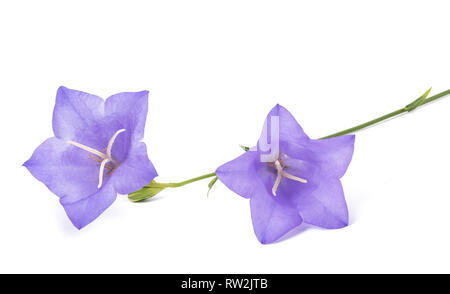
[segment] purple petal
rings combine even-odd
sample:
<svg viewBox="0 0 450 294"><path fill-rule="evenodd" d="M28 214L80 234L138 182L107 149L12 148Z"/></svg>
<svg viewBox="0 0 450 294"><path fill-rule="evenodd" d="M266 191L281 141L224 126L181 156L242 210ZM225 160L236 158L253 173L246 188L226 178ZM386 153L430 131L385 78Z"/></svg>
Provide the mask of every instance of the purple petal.
<svg viewBox="0 0 450 294"><path fill-rule="evenodd" d="M258 239L262 244L266 244L274 242L291 230L302 223L302 219L295 208L290 205L289 203L278 197L275 197L267 192L254 197L253 196L250 200L251 213L254 231Z"/></svg>
<svg viewBox="0 0 450 294"><path fill-rule="evenodd" d="M267 131L267 136L270 137L270 132L272 125L271 121L271 117L278 117L279 121L279 138L281 142L291 143L298 144L302 144L305 140L309 140L309 137L305 133L292 114L285 108L278 104L269 112L267 116L264 125L268 127L263 129L263 133ZM260 136L263 137L263 134Z"/></svg>
<svg viewBox="0 0 450 294"><path fill-rule="evenodd" d="M105 114L108 116L112 116L119 120L123 124L125 128L133 134L132 138L135 140L141 140L144 136L144 131L148 106L148 91L143 91L139 92L125 92L116 94L111 96L106 100L105 107Z"/></svg>
<svg viewBox="0 0 450 294"><path fill-rule="evenodd" d="M110 184L103 187L98 192L93 194L88 197L73 203L68 204L62 203L67 214L73 225L79 229L83 228L85 226L94 220L106 209L113 203L116 198L116 193L113 187Z"/></svg>
<svg viewBox="0 0 450 294"><path fill-rule="evenodd" d="M139 142L132 142L127 157L114 172L111 177L111 183L119 194L127 194L135 191L150 183L152 179L156 177L157 173L153 165L148 158L145 143Z"/></svg>
<svg viewBox="0 0 450 294"><path fill-rule="evenodd" d="M351 161L353 155L354 147L355 135L347 135L321 140L310 140L306 145L312 160L321 166L321 172L330 176L340 178L344 175Z"/></svg>
<svg viewBox="0 0 450 294"><path fill-rule="evenodd" d="M290 202L292 207L295 207L302 217L304 222L314 225L326 228L340 228L348 225L348 211L341 183L339 179L323 174L321 168L316 164L291 158L284 158L286 165L285 171L295 176L307 179L308 183L302 183L286 178L282 178L277 194L280 198ZM271 180L268 176L266 181L270 184Z"/></svg>
<svg viewBox="0 0 450 294"><path fill-rule="evenodd" d="M326 179L324 178L317 184L311 183L305 184L303 188L292 191L292 201L296 203L298 210L304 221L306 223L325 228L330 229L342 228L348 225L348 211L344 195L344 192L340 180L331 178Z"/></svg>
<svg viewBox="0 0 450 294"><path fill-rule="evenodd" d="M37 148L29 160L23 163L34 177L45 184L53 193L67 201L76 201L97 192L98 178L98 174L99 170L98 163L93 160L89 159L89 153L74 146L60 139L54 137L48 139Z"/></svg>
<svg viewBox="0 0 450 294"><path fill-rule="evenodd" d="M222 183L223 183L232 191L245 198L250 198L259 193L264 189L262 184L258 176L262 164L259 160L259 152L248 151L235 159L222 165L216 170L216 174Z"/></svg>
<svg viewBox="0 0 450 294"><path fill-rule="evenodd" d="M53 115L53 129L56 137L67 140L76 140L81 137L85 136L86 132L91 133L97 129L98 121L103 117L104 111L104 100L100 97L79 91L69 89L64 87L60 87L57 92L55 105Z"/></svg>

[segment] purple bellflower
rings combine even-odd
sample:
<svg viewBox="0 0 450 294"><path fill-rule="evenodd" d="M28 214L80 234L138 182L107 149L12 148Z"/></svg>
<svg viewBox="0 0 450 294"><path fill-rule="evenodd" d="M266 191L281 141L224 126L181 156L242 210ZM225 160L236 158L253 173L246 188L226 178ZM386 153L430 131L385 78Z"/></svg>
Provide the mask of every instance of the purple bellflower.
<svg viewBox="0 0 450 294"><path fill-rule="evenodd" d="M320 140L309 139L290 112L280 105L276 105L267 116L263 131L256 147L220 167L216 171L217 177L230 189L241 196L250 199L251 215L255 234L260 242L264 244L274 242L291 230L304 222L313 225L330 229L342 228L348 225L348 212L343 190L340 179L345 173L352 158L354 146L354 135L348 135ZM266 142L269 137L271 142L271 154L266 154L267 149Z"/></svg>
<svg viewBox="0 0 450 294"><path fill-rule="evenodd" d="M148 91L119 93L109 97L106 101L97 96L63 87L60 87L57 92L52 124L55 136L46 140L36 149L31 157L24 165L34 177L45 184L52 192L58 196L69 218L76 228L80 229L94 220L116 200L117 193L127 194L137 190L151 181L158 174L148 158L145 144L139 141L143 138L148 106Z"/></svg>

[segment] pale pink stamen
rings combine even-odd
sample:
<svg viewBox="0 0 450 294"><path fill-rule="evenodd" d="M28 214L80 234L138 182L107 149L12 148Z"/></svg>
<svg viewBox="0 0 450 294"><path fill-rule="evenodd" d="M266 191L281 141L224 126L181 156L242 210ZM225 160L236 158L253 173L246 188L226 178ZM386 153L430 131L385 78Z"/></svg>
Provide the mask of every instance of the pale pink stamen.
<svg viewBox="0 0 450 294"><path fill-rule="evenodd" d="M276 195L276 191L281 181L283 175L282 174L283 171L281 170L283 169L279 161L277 161L279 160L275 161L275 166L277 170L277 175L276 180L273 186L272 191L272 193L275 197Z"/></svg>
<svg viewBox="0 0 450 294"><path fill-rule="evenodd" d="M274 165L277 171L277 176L274 184L272 189L272 193L275 197L276 196L276 192L283 176L289 179L297 181L303 183L307 183L307 180L302 178L297 177L291 174L284 171L283 168L284 168L278 159L274 163Z"/></svg>

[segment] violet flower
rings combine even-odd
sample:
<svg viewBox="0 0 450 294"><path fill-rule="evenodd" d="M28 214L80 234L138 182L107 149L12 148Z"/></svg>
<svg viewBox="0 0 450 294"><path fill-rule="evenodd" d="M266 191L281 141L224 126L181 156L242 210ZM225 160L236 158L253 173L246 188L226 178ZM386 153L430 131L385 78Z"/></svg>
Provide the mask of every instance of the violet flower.
<svg viewBox="0 0 450 294"><path fill-rule="evenodd" d="M107 208L113 203L116 198L117 193L127 194L141 188L157 176L157 172L148 158L145 144L139 141L143 138L148 105L148 91L119 93L109 97L106 101L97 96L63 87L60 87L57 92L52 124L55 137L50 138L43 142L34 152L30 159L24 164L35 178L44 183L52 192L58 196L69 218L75 226L80 229L94 220Z"/></svg>
<svg viewBox="0 0 450 294"><path fill-rule="evenodd" d="M218 178L230 189L241 196L250 199L251 215L255 234L262 244L272 243L303 222L324 228L333 229L344 227L348 225L348 212L343 190L340 179L344 174L352 158L354 146L354 135L349 135L320 140L310 139L304 132L291 113L278 104L268 114L263 132L254 151L248 151L235 159L219 167L216 171ZM266 162L260 161L266 155L261 148L267 137L271 137L271 141L278 141L272 158ZM275 122L279 128L273 133ZM267 130L272 130L269 135Z"/></svg>

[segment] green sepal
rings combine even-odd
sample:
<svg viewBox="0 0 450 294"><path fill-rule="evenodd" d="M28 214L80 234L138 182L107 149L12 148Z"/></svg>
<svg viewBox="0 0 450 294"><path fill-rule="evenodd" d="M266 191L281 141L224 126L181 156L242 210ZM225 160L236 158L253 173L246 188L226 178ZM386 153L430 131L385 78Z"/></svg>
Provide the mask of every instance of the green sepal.
<svg viewBox="0 0 450 294"><path fill-rule="evenodd" d="M411 103L406 106L405 107L408 112L412 111L424 103L426 99L432 88L430 87L424 94L415 100Z"/></svg>
<svg viewBox="0 0 450 294"><path fill-rule="evenodd" d="M209 188L207 193L207 197L209 196L210 190L211 190L213 186L216 182L218 179L217 175L216 177L215 177L209 182L208 187Z"/></svg>
<svg viewBox="0 0 450 294"><path fill-rule="evenodd" d="M250 148L242 145L239 145L243 150L247 152Z"/></svg>
<svg viewBox="0 0 450 294"><path fill-rule="evenodd" d="M158 183L153 180L150 183L139 190L129 194L128 197L130 201L137 202L145 200L154 196L166 188L167 186L163 184Z"/></svg>

